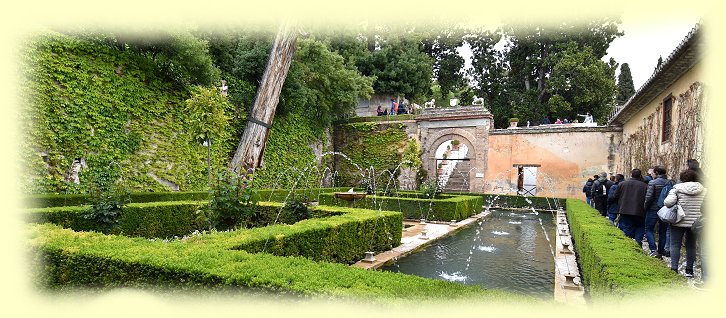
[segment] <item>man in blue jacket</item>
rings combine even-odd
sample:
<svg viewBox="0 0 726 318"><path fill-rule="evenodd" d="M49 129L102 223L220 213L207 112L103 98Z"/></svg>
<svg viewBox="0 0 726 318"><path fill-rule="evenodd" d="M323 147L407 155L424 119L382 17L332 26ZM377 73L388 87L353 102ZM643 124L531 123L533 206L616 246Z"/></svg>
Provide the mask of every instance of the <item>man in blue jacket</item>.
<svg viewBox="0 0 726 318"><path fill-rule="evenodd" d="M652 179L648 184L644 204L644 209L646 210L645 229L645 234L650 250L650 256L661 258L664 255L669 256L665 248L669 242L667 239L667 232L668 224L660 220L657 214L659 207L657 201L664 186L669 182L666 176L666 170L660 166L655 166L653 169ZM658 225L658 238L656 246L655 233L655 228L657 223Z"/></svg>
<svg viewBox="0 0 726 318"><path fill-rule="evenodd" d="M615 174L615 183L611 187L608 193L607 207L608 211L608 218L611 224L616 225L615 221L618 215L619 206L614 194L617 190L618 184L624 181L624 175L620 174ZM618 228L622 228L618 224Z"/></svg>

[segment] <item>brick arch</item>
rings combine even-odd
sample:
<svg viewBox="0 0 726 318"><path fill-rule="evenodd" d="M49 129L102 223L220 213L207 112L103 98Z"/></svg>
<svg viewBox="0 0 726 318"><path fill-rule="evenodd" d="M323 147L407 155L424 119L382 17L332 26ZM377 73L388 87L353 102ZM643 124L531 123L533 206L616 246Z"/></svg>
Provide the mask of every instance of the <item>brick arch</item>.
<svg viewBox="0 0 726 318"><path fill-rule="evenodd" d="M454 128L430 129L423 144L423 164L430 176L436 175L436 161L435 155L436 151L440 145L449 140L457 139L466 145L469 150L467 157L471 159L470 162L472 168L476 168L469 176L469 181L470 191L474 191L478 187L475 181L475 172L479 172L484 173L486 162L485 163L487 141L477 139L475 133L475 128Z"/></svg>

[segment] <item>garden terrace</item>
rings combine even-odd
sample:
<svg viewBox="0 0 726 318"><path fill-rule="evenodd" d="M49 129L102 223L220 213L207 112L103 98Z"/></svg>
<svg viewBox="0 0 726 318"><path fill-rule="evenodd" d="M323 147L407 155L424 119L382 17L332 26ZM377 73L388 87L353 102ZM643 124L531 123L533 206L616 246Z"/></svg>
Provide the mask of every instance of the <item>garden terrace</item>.
<svg viewBox="0 0 726 318"><path fill-rule="evenodd" d="M103 234L95 232L78 232L52 224L29 224L28 229L31 246L35 252L37 262L43 265L38 279L43 286L60 289L79 287L130 287L147 288L168 287L187 289L201 288L210 289L229 287L307 297L362 298L381 301L437 299L474 299L495 302L537 302L528 297L495 290L485 290L477 286L470 286L407 275L362 270L344 265L362 258L364 251L390 249L392 242L400 242L402 215L397 212L319 206L314 209L318 215L326 214L331 216L301 221L293 225L275 225L259 228L193 236L186 239L169 241Z"/></svg>

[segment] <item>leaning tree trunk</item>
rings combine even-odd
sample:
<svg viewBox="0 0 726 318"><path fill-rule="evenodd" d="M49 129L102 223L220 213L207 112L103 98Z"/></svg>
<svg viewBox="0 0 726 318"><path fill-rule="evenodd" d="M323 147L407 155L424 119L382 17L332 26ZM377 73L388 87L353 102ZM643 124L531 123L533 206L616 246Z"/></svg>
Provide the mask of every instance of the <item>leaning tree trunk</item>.
<svg viewBox="0 0 726 318"><path fill-rule="evenodd" d="M297 36L296 32L288 25L284 25L278 32L260 85L258 89L253 107L248 117L246 127L231 163L231 168L239 174L259 167L261 162L266 143L279 99L280 93L289 69L295 49Z"/></svg>

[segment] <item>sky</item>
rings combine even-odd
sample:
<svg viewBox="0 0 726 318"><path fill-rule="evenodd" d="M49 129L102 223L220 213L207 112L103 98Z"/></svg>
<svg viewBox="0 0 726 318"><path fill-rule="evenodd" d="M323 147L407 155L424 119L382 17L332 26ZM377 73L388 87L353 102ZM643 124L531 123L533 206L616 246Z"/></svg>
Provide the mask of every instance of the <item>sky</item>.
<svg viewBox="0 0 726 318"><path fill-rule="evenodd" d="M638 90L653 73L660 56L665 61L692 29L699 21L699 17L683 17L679 19L671 19L662 22L654 21L647 23L633 23L628 16L624 16L620 28L625 34L613 40L603 60L608 62L611 56L620 64L628 63L636 90Z"/></svg>
<svg viewBox="0 0 726 318"><path fill-rule="evenodd" d="M653 73L659 57L665 61L700 20L699 16L682 16L677 19L669 18L660 21L656 20L643 23L636 23L628 14L621 18L620 29L624 34L612 41L606 55L601 59L608 63L611 57L615 59L618 64L628 63L632 76L635 89L638 90ZM465 58L465 68L470 68L471 51L467 44L457 49L461 56ZM495 48L504 49L504 41L500 41ZM616 77L621 71L618 67Z"/></svg>

